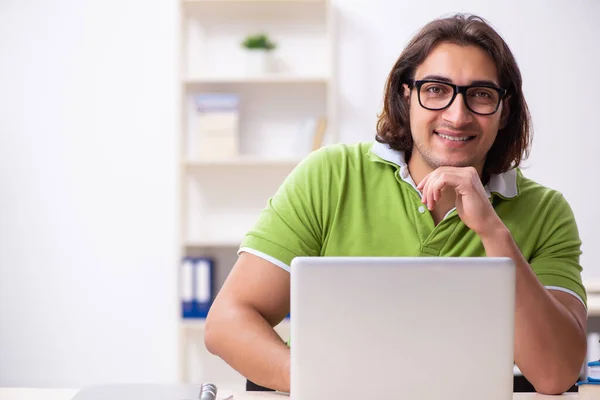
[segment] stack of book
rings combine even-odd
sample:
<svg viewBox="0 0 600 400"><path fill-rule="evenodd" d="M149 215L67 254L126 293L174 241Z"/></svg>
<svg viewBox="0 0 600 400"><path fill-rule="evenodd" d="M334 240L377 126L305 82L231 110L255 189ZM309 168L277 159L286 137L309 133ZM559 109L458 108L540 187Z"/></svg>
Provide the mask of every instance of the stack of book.
<svg viewBox="0 0 600 400"><path fill-rule="evenodd" d="M200 93L194 97L197 114L197 124L195 145L197 158L201 160L218 160L236 158L239 154L239 104L240 100L238 94L228 93Z"/></svg>

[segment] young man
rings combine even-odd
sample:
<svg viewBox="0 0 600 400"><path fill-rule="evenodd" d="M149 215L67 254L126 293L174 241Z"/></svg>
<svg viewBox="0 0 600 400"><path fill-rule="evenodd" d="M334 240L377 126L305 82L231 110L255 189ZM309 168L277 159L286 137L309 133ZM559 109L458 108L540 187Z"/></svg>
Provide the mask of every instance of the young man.
<svg viewBox="0 0 600 400"><path fill-rule="evenodd" d="M376 142L328 146L309 155L283 183L242 243L239 259L215 301L207 319L205 341L207 348L253 382L276 390L289 391L290 374L290 351L272 328L288 314L290 307L290 261L298 256L509 256L517 265L514 361L538 392L556 394L567 390L577 379L586 354L586 294L581 281L580 241L573 213L562 195L523 177L518 167L529 146L529 114L522 90L521 74L510 50L498 34L480 18L459 16L429 22L412 40L396 62L388 78L383 111L378 120Z"/></svg>

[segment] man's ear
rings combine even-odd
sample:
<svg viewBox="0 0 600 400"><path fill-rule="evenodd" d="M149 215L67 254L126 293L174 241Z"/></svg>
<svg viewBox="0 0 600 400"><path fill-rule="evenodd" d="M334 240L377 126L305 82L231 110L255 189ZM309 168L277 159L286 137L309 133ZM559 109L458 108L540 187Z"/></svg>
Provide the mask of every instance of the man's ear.
<svg viewBox="0 0 600 400"><path fill-rule="evenodd" d="M403 98L408 101L410 98L411 90L408 84L404 83L402 86L403 90Z"/></svg>
<svg viewBox="0 0 600 400"><path fill-rule="evenodd" d="M499 129L503 129L505 128L509 118L508 118L510 114L510 105L509 101L510 97L506 97L506 98L502 100L502 112L499 125Z"/></svg>

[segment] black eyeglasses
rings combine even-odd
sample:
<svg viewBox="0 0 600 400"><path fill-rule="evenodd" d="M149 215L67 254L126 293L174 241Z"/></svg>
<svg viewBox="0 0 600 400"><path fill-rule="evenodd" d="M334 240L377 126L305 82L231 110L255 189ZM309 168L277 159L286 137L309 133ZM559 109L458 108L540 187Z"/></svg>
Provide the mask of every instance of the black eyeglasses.
<svg viewBox="0 0 600 400"><path fill-rule="evenodd" d="M420 80L408 82L417 89L419 103L423 108L435 111L442 110L450 106L458 94L462 94L465 106L472 112L479 115L490 115L495 113L498 109L501 101L507 93L506 89L501 88L490 85L481 85L461 86L437 80Z"/></svg>

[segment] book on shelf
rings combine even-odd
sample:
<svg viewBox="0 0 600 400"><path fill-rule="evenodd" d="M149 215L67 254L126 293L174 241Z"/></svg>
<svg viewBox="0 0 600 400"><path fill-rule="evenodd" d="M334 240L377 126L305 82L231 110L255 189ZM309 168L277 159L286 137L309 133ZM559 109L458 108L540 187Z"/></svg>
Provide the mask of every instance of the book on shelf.
<svg viewBox="0 0 600 400"><path fill-rule="evenodd" d="M205 318L214 298L214 259L207 257L184 257L181 263L180 282L180 295L182 318Z"/></svg>
<svg viewBox="0 0 600 400"><path fill-rule="evenodd" d="M299 131L297 134L297 139L296 148L300 153L301 157L313 151L318 149L323 145L327 127L327 119L324 117L311 117L304 120L300 126Z"/></svg>
<svg viewBox="0 0 600 400"><path fill-rule="evenodd" d="M194 138L190 156L191 159L205 160L226 159L237 157L239 153L239 95L232 93L200 93L193 96L196 110L196 128L192 133Z"/></svg>
<svg viewBox="0 0 600 400"><path fill-rule="evenodd" d="M317 124L314 132L312 146L312 151L319 149L323 144L327 126L327 118L321 117L317 120Z"/></svg>

